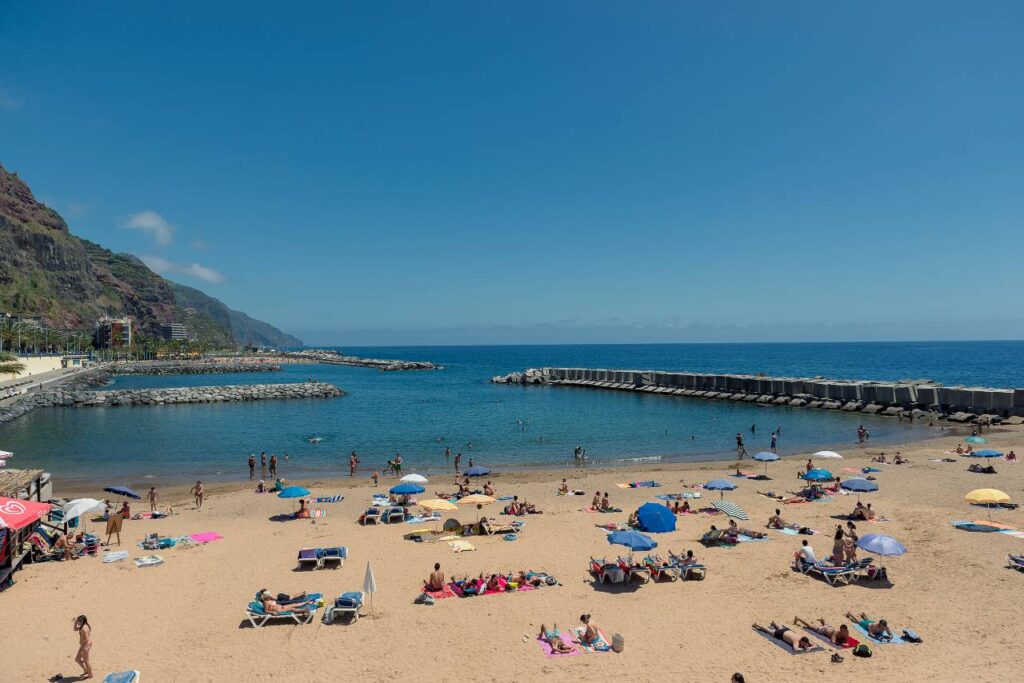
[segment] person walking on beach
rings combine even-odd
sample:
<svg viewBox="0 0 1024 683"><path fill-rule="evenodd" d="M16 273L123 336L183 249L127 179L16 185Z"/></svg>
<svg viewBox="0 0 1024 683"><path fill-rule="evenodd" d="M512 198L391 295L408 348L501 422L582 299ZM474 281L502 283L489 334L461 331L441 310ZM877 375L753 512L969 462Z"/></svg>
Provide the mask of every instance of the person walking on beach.
<svg viewBox="0 0 1024 683"><path fill-rule="evenodd" d="M858 439L858 443L862 445L865 439L864 433L865 435L865 430L863 425L859 425L857 431Z"/></svg>
<svg viewBox="0 0 1024 683"><path fill-rule="evenodd" d="M773 431L771 435L770 446L770 451L773 453L777 452L777 441L778 437L777 433Z"/></svg>
<svg viewBox="0 0 1024 683"><path fill-rule="evenodd" d="M254 454L250 454L248 461L249 471L249 476L250 480L255 480L255 464L256 462Z"/></svg>
<svg viewBox="0 0 1024 683"><path fill-rule="evenodd" d="M155 486L151 486L151 488L148 493L147 498L150 504L150 511L154 513L157 509L157 506L159 495L156 490Z"/></svg>
<svg viewBox="0 0 1024 683"><path fill-rule="evenodd" d="M91 628L85 615L79 615L73 622L75 631L79 632L79 647L75 657L75 662L81 666L83 670L82 679L92 678L93 674L89 658L92 645Z"/></svg>
<svg viewBox="0 0 1024 683"><path fill-rule="evenodd" d="M276 454L272 454L269 461L269 473L271 477L275 477L277 473L278 458L277 458Z"/></svg>
<svg viewBox="0 0 1024 683"><path fill-rule="evenodd" d="M737 455L741 460L747 453L744 443L742 435L739 431L736 435L736 441Z"/></svg>
<svg viewBox="0 0 1024 683"><path fill-rule="evenodd" d="M267 477L266 475L267 457L265 452L261 452L261 479L266 479Z"/></svg>
<svg viewBox="0 0 1024 683"><path fill-rule="evenodd" d="M460 472L460 468L462 456L460 452L456 454L454 461L454 472L458 475Z"/></svg>
<svg viewBox="0 0 1024 683"><path fill-rule="evenodd" d="M350 477L355 477L356 468L359 462L357 453L354 449L350 455L349 468L350 466Z"/></svg>
<svg viewBox="0 0 1024 683"><path fill-rule="evenodd" d="M197 481L195 486L190 489L190 493L194 496L197 510L201 510L205 493L203 485L201 481Z"/></svg>

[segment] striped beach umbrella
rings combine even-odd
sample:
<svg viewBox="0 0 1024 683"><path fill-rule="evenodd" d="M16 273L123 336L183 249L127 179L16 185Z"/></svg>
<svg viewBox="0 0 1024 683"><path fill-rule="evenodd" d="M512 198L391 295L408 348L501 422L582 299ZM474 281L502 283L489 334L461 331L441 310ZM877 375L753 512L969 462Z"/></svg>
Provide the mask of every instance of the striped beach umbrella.
<svg viewBox="0 0 1024 683"><path fill-rule="evenodd" d="M720 499L720 500L712 502L712 505L729 516L745 521L749 520L749 515L737 505L729 501L725 501Z"/></svg>

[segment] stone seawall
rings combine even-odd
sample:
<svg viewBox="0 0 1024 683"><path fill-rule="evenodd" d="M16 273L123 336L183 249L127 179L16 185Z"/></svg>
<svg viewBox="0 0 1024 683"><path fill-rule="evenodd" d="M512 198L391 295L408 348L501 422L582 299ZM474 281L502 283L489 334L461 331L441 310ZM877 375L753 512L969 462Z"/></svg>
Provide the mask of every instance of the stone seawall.
<svg viewBox="0 0 1024 683"><path fill-rule="evenodd" d="M164 362L160 361L151 362L139 362L119 363L111 364L107 368L110 373L116 375L185 375L206 374L271 372L280 371L281 366L277 364L258 362L240 362L180 361Z"/></svg>
<svg viewBox="0 0 1024 683"><path fill-rule="evenodd" d="M945 386L929 381L886 382L761 376L751 375L574 368L541 368L492 378L491 382L517 384L538 384L632 391L688 397L807 407L903 417L946 419L956 422L1024 423L1024 389L1006 389L954 386Z"/></svg>
<svg viewBox="0 0 1024 683"><path fill-rule="evenodd" d="M35 400L36 406L62 406L67 407L98 406L153 405L191 403L233 402L290 399L326 398L343 396L344 392L331 383L305 383L238 385L99 391L67 391L59 389L41 394Z"/></svg>
<svg viewBox="0 0 1024 683"><path fill-rule="evenodd" d="M284 353L287 357L299 359L317 363L375 368L382 371L427 370L441 369L440 365L427 361L413 361L390 359L377 359L343 355L335 351L314 349L309 350Z"/></svg>

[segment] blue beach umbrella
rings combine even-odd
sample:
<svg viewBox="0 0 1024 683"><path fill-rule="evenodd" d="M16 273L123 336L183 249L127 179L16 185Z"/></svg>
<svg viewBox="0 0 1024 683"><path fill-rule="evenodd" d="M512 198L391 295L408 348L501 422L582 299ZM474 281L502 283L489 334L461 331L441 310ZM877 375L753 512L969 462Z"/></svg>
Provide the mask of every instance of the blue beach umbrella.
<svg viewBox="0 0 1024 683"><path fill-rule="evenodd" d="M490 470L484 467L480 466L474 466L469 468L465 471L465 475L472 477L481 476L485 476L490 474Z"/></svg>
<svg viewBox="0 0 1024 683"><path fill-rule="evenodd" d="M721 492L721 497L724 497L724 491L729 491L734 490L737 488L735 484L727 480L721 479L717 479L706 483L703 487L707 490L716 490Z"/></svg>
<svg viewBox="0 0 1024 683"><path fill-rule="evenodd" d="M768 468L768 462L778 461L780 458L776 453L770 452L760 452L753 456L754 460L760 461L765 463L765 476L767 476Z"/></svg>
<svg viewBox="0 0 1024 683"><path fill-rule="evenodd" d="M876 492L879 488L877 484L871 481L864 479L855 478L844 481L840 484L842 489L855 492L858 494L858 501L860 493Z"/></svg>
<svg viewBox="0 0 1024 683"><path fill-rule="evenodd" d="M657 542L645 535L635 531L619 530L608 535L608 543L615 545L622 545L632 550L641 551L647 551L655 548L658 546Z"/></svg>
<svg viewBox="0 0 1024 683"><path fill-rule="evenodd" d="M140 495L130 488L126 486L111 486L103 489L106 492L134 499L141 499Z"/></svg>
<svg viewBox="0 0 1024 683"><path fill-rule="evenodd" d="M987 443L987 439L983 437L979 436L970 436L965 438L965 442L975 444L982 444Z"/></svg>
<svg viewBox="0 0 1024 683"><path fill-rule="evenodd" d="M640 528L644 531L652 533L664 533L676 530L676 516L666 506L653 503L645 503L638 509L637 516Z"/></svg>
<svg viewBox="0 0 1024 683"><path fill-rule="evenodd" d="M292 498L298 498L310 495L310 491L304 487L298 486L292 486L284 489L278 493L278 497L287 499Z"/></svg>
<svg viewBox="0 0 1024 683"><path fill-rule="evenodd" d="M815 468L801 475L801 478L808 481L819 482L830 481L835 478L833 474L827 470L819 468Z"/></svg>
<svg viewBox="0 0 1024 683"><path fill-rule="evenodd" d="M969 453L970 457L980 457L984 458L1001 457L1003 456L1003 453L999 451L990 449L984 449L982 450L976 451L970 454Z"/></svg>
<svg viewBox="0 0 1024 683"><path fill-rule="evenodd" d="M407 495L423 493L426 489L424 487L412 482L406 482L392 487L389 492L392 494L401 495Z"/></svg>
<svg viewBox="0 0 1024 683"><path fill-rule="evenodd" d="M899 541L889 536L877 534L868 534L858 540L857 545L861 548L867 551L878 555L887 556L897 556L902 555L908 551Z"/></svg>

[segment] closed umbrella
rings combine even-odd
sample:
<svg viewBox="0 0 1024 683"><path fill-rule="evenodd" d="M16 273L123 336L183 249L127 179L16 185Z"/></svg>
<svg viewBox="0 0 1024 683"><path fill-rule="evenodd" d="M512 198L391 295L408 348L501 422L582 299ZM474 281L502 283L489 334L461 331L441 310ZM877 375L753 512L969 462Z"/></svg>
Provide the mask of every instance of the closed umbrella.
<svg viewBox="0 0 1024 683"><path fill-rule="evenodd" d="M422 493L426 490L424 487L418 484L410 482L399 484L390 489L389 492L396 495L409 495Z"/></svg>
<svg viewBox="0 0 1024 683"><path fill-rule="evenodd" d="M826 459L843 459L843 456L836 452L832 451L820 451L815 453L814 452L814 456L819 458Z"/></svg>
<svg viewBox="0 0 1024 683"><path fill-rule="evenodd" d="M485 476L490 474L490 470L484 467L480 466L473 466L465 470L465 475L470 477Z"/></svg>
<svg viewBox="0 0 1024 683"><path fill-rule="evenodd" d="M718 501L712 501L712 506L728 515L744 521L750 520L748 514L737 505L729 501L720 500Z"/></svg>
<svg viewBox="0 0 1024 683"><path fill-rule="evenodd" d="M874 482L863 479L856 478L843 481L840 485L842 489L858 493L858 502L860 493L876 492L879 488L878 485Z"/></svg>
<svg viewBox="0 0 1024 683"><path fill-rule="evenodd" d="M408 482L422 484L428 483L428 479L422 475L413 473L401 477L401 482Z"/></svg>
<svg viewBox="0 0 1024 683"><path fill-rule="evenodd" d="M640 528L644 531L652 533L664 533L676 530L676 515L664 505L653 503L645 503L637 510L637 518Z"/></svg>
<svg viewBox="0 0 1024 683"><path fill-rule="evenodd" d="M975 444L982 444L987 443L987 439L983 437L979 436L970 436L965 438L965 442Z"/></svg>
<svg viewBox="0 0 1024 683"><path fill-rule="evenodd" d="M720 497L724 497L724 491L729 491L734 490L737 488L735 484L727 480L721 479L717 479L706 483L703 487L707 490L716 490L722 492Z"/></svg>
<svg viewBox="0 0 1024 683"><path fill-rule="evenodd" d="M129 487L121 485L122 486L110 486L103 489L106 492L138 500L142 497Z"/></svg>
<svg viewBox="0 0 1024 683"><path fill-rule="evenodd" d="M768 462L778 461L780 458L776 453L770 452L759 452L753 456L753 459L759 461L764 462L765 466L765 475L767 478L768 466Z"/></svg>
<svg viewBox="0 0 1024 683"><path fill-rule="evenodd" d="M819 468L815 468L801 475L804 480L818 482L832 481L834 479L834 475L830 471Z"/></svg>
<svg viewBox="0 0 1024 683"><path fill-rule="evenodd" d="M371 610L371 614L373 611L373 596L378 590L374 574L369 562L367 562L367 567L364 577L363 592L370 596Z"/></svg>
<svg viewBox="0 0 1024 683"><path fill-rule="evenodd" d="M629 530L619 530L608 535L608 543L615 545L621 545L626 547L633 551L647 551L656 548L658 545L656 541L641 533Z"/></svg>
<svg viewBox="0 0 1024 683"><path fill-rule="evenodd" d="M990 449L982 449L966 455L973 457L990 458L995 457L1002 457L1003 453L999 451Z"/></svg>

